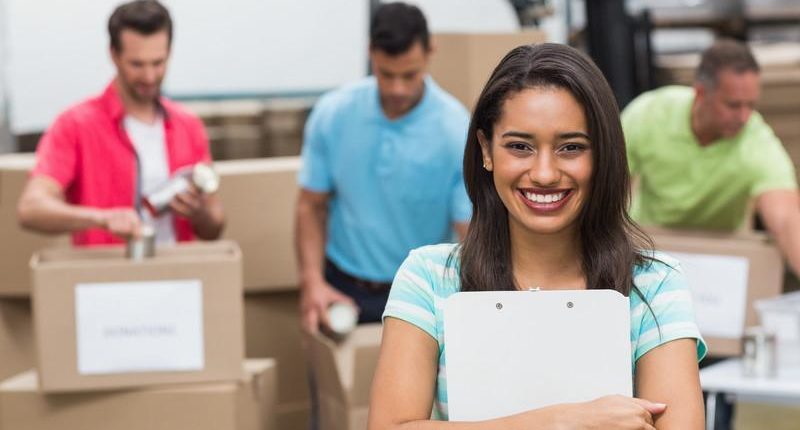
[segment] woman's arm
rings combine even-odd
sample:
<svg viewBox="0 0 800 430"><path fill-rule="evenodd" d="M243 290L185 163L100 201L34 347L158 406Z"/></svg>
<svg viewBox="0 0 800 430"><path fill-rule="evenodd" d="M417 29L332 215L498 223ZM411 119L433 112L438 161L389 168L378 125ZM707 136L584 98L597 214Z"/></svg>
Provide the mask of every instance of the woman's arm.
<svg viewBox="0 0 800 430"><path fill-rule="evenodd" d="M697 362L697 340L689 338L672 340L649 351L638 360L636 374L636 396L656 402L667 404L666 412L655 417L655 427L659 430L700 430L704 429L704 409Z"/></svg>
<svg viewBox="0 0 800 430"><path fill-rule="evenodd" d="M433 403L438 367L438 344L430 335L410 323L391 317L385 319L381 349L372 387L369 420L369 430L423 430L432 429L463 430L480 429L484 430L591 429L654 429L652 415L662 412L663 407L644 400L615 396L608 396L590 402L559 405L538 409L507 417L483 422L466 423L431 421L430 417Z"/></svg>

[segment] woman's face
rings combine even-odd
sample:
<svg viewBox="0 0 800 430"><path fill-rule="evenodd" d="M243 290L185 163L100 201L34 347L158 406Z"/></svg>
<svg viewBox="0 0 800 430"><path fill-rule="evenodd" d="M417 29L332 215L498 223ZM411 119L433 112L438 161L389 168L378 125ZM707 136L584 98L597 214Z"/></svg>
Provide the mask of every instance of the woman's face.
<svg viewBox="0 0 800 430"><path fill-rule="evenodd" d="M536 234L554 234L576 228L576 220L588 196L593 166L591 153L592 149L583 108L567 90L555 87L539 87L523 90L505 101L500 118L494 126L493 136L486 136L479 132L485 167L493 172L495 188L508 211L511 232L519 229Z"/></svg>

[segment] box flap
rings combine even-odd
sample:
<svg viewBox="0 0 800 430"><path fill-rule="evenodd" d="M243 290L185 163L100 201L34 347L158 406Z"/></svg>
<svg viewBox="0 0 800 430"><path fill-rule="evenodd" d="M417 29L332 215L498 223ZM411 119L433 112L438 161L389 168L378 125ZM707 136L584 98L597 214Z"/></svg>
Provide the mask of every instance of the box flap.
<svg viewBox="0 0 800 430"><path fill-rule="evenodd" d="M125 245L117 245L99 246L84 248L50 248L37 252L31 259L31 268L35 270L46 270L50 268L61 268L65 265L72 267L94 267L98 265L121 266L141 265L145 266L152 265L175 264L184 261L201 261L205 259L222 260L236 260L241 259L241 252L237 244L232 241L217 241L209 242L195 241L197 242L180 243L168 246L158 247L154 257L138 261L134 261L125 257Z"/></svg>

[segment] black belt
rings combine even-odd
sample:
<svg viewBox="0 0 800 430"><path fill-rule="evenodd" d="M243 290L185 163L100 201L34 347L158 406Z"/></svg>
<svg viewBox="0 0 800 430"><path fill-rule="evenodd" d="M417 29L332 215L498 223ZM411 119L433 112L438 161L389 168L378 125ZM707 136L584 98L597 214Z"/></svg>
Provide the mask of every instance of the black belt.
<svg viewBox="0 0 800 430"><path fill-rule="evenodd" d="M335 275L343 278L358 288L375 293L379 293L388 292L391 287L391 282L379 282L366 280L358 278L347 273L338 268L336 265L329 260L326 260L326 264Z"/></svg>

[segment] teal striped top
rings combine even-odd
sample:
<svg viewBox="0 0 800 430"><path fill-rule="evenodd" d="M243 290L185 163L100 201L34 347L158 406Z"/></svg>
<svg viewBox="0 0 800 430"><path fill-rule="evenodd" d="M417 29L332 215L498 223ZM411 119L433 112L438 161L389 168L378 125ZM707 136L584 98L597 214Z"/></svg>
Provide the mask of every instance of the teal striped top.
<svg viewBox="0 0 800 430"><path fill-rule="evenodd" d="M442 244L418 248L410 253L395 276L383 318L391 317L406 321L421 329L437 341L439 346L439 367L435 397L434 418L448 420L445 351L443 324L443 303L446 298L460 290L457 264L445 265L456 244ZM633 370L638 359L655 347L675 339L684 338L696 338L698 360L702 359L707 349L695 323L690 293L678 261L662 253L655 253L656 261L646 266L634 268L634 282L653 310L652 314L636 293L630 295L631 330L630 334Z"/></svg>

